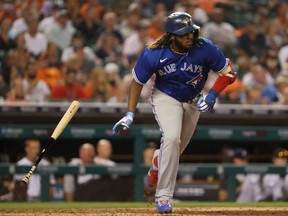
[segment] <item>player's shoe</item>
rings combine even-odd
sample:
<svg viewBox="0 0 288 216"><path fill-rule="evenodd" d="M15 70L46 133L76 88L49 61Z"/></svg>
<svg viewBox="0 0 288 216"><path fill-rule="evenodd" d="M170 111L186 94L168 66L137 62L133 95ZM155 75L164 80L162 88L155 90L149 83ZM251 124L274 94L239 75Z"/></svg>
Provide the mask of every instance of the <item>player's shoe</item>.
<svg viewBox="0 0 288 216"><path fill-rule="evenodd" d="M149 190L153 190L157 184L158 178L158 159L159 149L154 152L154 153L152 161L152 165L148 172L148 173L145 180L145 187L149 189Z"/></svg>
<svg viewBox="0 0 288 216"><path fill-rule="evenodd" d="M158 200L160 201L156 201L156 206L159 213L172 213L172 208L171 201L169 200Z"/></svg>

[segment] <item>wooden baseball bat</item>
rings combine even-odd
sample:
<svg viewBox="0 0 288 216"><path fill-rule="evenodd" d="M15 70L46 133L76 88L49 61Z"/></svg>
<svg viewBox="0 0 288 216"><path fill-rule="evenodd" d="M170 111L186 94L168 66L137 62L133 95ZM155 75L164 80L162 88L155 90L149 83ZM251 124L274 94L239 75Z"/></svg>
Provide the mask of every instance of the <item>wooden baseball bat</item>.
<svg viewBox="0 0 288 216"><path fill-rule="evenodd" d="M21 180L28 185L29 179L34 172L39 163L45 155L46 153L63 131L66 127L80 106L80 104L78 101L74 100L66 111L54 130L49 140L44 147L36 161L30 170L25 177Z"/></svg>

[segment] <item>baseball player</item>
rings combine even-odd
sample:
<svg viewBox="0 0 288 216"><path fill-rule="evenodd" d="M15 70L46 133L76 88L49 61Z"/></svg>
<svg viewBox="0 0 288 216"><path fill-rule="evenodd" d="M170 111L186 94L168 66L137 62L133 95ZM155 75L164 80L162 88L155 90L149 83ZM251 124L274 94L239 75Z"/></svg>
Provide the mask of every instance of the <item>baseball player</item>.
<svg viewBox="0 0 288 216"><path fill-rule="evenodd" d="M205 112L213 108L217 97L225 87L232 83L236 78L235 74L231 66L229 59L225 58L221 50L214 44L210 40L200 37L199 32L200 27L194 24L190 15L184 12L174 12L168 16L165 24L166 32L163 36L153 43L148 45L141 54L132 72L134 78L131 83L128 99L128 109L126 115L119 121L114 126L112 130L116 134L123 130L127 130L133 122L134 115L141 91L144 85L154 73L156 76L151 98L152 108L162 134L160 151L155 151L153 161L154 163L150 170L146 181L147 185L153 186L157 183L155 198L156 206L159 213L168 213L172 212L171 200L174 192L179 163L179 157L189 143L194 131L201 112ZM202 91L208 76L210 69L219 75L212 88L206 96L202 96Z"/></svg>

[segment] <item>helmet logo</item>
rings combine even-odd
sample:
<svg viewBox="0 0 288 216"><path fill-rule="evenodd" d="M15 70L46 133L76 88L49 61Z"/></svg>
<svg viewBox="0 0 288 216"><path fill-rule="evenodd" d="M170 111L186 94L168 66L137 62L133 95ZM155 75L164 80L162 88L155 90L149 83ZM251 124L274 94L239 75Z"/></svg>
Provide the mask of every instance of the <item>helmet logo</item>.
<svg viewBox="0 0 288 216"><path fill-rule="evenodd" d="M187 26L191 23L191 19L187 18L186 18L181 22L183 23L187 25Z"/></svg>

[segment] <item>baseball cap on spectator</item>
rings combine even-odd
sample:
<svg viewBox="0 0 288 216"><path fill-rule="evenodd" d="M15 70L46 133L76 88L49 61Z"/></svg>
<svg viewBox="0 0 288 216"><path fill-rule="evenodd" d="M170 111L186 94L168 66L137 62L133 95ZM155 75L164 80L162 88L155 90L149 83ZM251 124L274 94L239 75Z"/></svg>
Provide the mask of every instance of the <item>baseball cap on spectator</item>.
<svg viewBox="0 0 288 216"><path fill-rule="evenodd" d="M278 158L287 158L288 156L288 151L286 149L282 148L276 148L273 152L273 157Z"/></svg>
<svg viewBox="0 0 288 216"><path fill-rule="evenodd" d="M62 9L58 11L57 12L56 16L58 17L62 17L62 16L66 17L68 15L68 11L66 9Z"/></svg>
<svg viewBox="0 0 288 216"><path fill-rule="evenodd" d="M246 150L242 148L238 148L240 149L236 149L234 152L233 156L231 157L236 158L243 159L247 159L247 157L248 155Z"/></svg>
<svg viewBox="0 0 288 216"><path fill-rule="evenodd" d="M150 23L148 20L144 20L144 19L140 21L137 27L138 31L139 30L147 29L149 27Z"/></svg>
<svg viewBox="0 0 288 216"><path fill-rule="evenodd" d="M110 62L112 63L107 63L104 68L105 72L109 74L119 73L120 71L120 67L115 63L114 63Z"/></svg>

